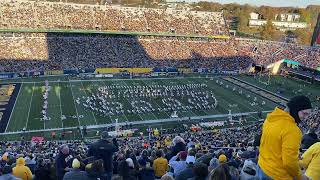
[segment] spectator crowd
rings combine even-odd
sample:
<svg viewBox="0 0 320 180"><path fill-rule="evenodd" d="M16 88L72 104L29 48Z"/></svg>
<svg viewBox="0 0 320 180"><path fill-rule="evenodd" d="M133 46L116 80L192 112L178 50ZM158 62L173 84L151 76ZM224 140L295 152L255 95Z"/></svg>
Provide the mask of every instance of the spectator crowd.
<svg viewBox="0 0 320 180"><path fill-rule="evenodd" d="M114 31L140 32L155 33L173 33L187 35L193 34L204 35L226 35L228 33L222 12L214 12L184 11L172 9L160 9L129 7L123 7L108 5L88 5L46 2L42 1L18 1L4 0L0 2L1 17L0 15L0 25L2 28L15 29L76 29Z"/></svg>
<svg viewBox="0 0 320 180"><path fill-rule="evenodd" d="M259 161L263 156L267 142L263 131L268 128L269 124L275 121L270 118L275 118L274 113L286 113L277 107L267 118L263 125L258 122L249 126L206 131L188 131L182 128L177 128L167 134L157 131L151 132L148 137L141 136L137 137L115 138L110 137L107 131L102 131L100 140L75 141L69 141L17 142L1 142L0 179L45 179L49 180L59 179L64 180L75 179L94 180L99 179L144 180L160 179L195 180L239 180L260 179L266 175L261 176L261 167L265 169L265 164ZM319 131L319 111L316 107L309 115L304 108L310 108L308 104L303 107L291 105L303 100L298 99L290 105L290 113L292 117L297 117L292 109L302 110L308 118L300 119L300 128L304 135L301 142L300 165L306 174L301 178L312 177L320 177L316 172L319 172L319 167L313 159L319 156L319 140L317 135ZM275 129L266 131L270 133L279 131ZM288 141L296 140L289 137ZM287 130L291 125L286 124ZM272 137L269 133L267 137Z"/></svg>
<svg viewBox="0 0 320 180"><path fill-rule="evenodd" d="M116 179L129 180L175 179L180 180L225 180L273 179L320 179L319 172L320 147L318 138L320 117L318 107L310 113L311 105L308 99L300 97L289 102L287 109L276 108L267 118L262 126L257 124L243 127L210 131L188 132L177 134L154 134L148 137L137 137L117 139L111 138L107 131L101 132L101 139L96 141L78 141L10 142L1 142L0 180L34 180L67 180L71 179L106 180ZM101 67L152 67L211 68L222 70L239 70L247 68L253 63L266 65L282 59L290 59L312 68L317 68L320 63L320 49L285 43L242 39L217 40L205 38L133 36L115 35L97 35L46 33L2 33L0 37L0 72L15 72L72 69L93 69ZM173 33L185 35L227 35L227 29L221 12L212 12L181 11L169 9L153 9L90 5L75 5L60 3L4 0L0 2L0 24L1 28L56 29L78 29L160 33ZM298 150L305 151L299 160ZM285 120L279 122L279 116ZM300 128L295 124L300 124Z"/></svg>
<svg viewBox="0 0 320 180"><path fill-rule="evenodd" d="M299 62L303 65L312 68L319 66L320 59L320 49L276 42L269 42L245 40L226 41L221 40L196 39L172 37L145 37L97 35L61 34L21 33L16 33L12 34L3 34L0 38L0 46L2 50L0 53L0 72L15 72L38 71L72 69L91 69L107 67L166 67L189 68L205 68L221 70L241 70L250 67L252 63L265 65L286 58Z"/></svg>
<svg viewBox="0 0 320 180"><path fill-rule="evenodd" d="M227 29L222 12L207 12L167 9L159 9L115 6L109 5L85 5L36 1L22 1L2 0L0 4L0 29L81 29L99 31L104 30L119 32L143 32L154 33L156 36L139 36L55 33L0 33L0 72L44 71L49 70L78 69L93 69L101 67L166 67L189 68L211 68L221 70L241 70L249 67L252 63L266 65L284 59L288 59L299 62L304 66L316 69L320 63L320 48L301 46L297 44L245 39L213 39L206 37L190 38L186 35L228 35ZM182 35L178 37L157 36L168 33Z"/></svg>
<svg viewBox="0 0 320 180"><path fill-rule="evenodd" d="M110 177L112 175L114 179L146 179L146 180L171 178L180 179L206 179L211 171L216 170L218 174L226 171L231 168L232 175L239 178L244 160L250 158L254 159L256 155L256 149L253 145L253 138L257 133L252 129L259 129L259 126L254 125L242 128L217 130L208 132L191 132L176 134L153 134L149 137L137 137L117 139L109 137L106 132L102 132L102 139L96 142L90 141L86 142L76 141L47 141L39 143L21 142L1 142L2 150L1 167L2 177L13 176L23 179L65 179L94 179ZM16 167L21 169L16 173ZM99 147L104 147L102 151Z"/></svg>
<svg viewBox="0 0 320 180"><path fill-rule="evenodd" d="M134 37L114 36L76 35L48 34L49 37L36 37L38 34L32 34L28 36L24 34L18 34L22 36L11 37L3 36L0 39L0 45L3 50L0 54L0 72L7 72L38 71L51 70L74 69L93 69L101 67L160 67L199 68L203 67L229 70L242 69L247 67L252 63L250 58L237 56L234 48L223 48L230 45L228 42L218 42L203 40L189 40L191 39L182 40L174 38L160 38Z"/></svg>
<svg viewBox="0 0 320 180"><path fill-rule="evenodd" d="M307 46L303 46L291 43L278 42L270 41L252 40L240 39L235 40L237 50L239 54L247 55L253 58L257 64L266 65L276 62L283 59L287 59L295 61L300 63L304 66L315 69L320 65L320 58L319 54L320 52L320 48Z"/></svg>
<svg viewBox="0 0 320 180"><path fill-rule="evenodd" d="M290 44L285 44L278 42L272 42L245 40L219 40L197 39L170 37L145 37L98 35L60 34L20 33L9 34L0 35L0 46L2 50L0 53L0 72L16 72L58 70L69 69L91 69L109 67L161 67L194 68L207 68L221 70L240 70L248 68L252 64L258 64L267 65L282 59L290 59L299 62L303 65L314 69L319 66L320 59L320 49Z"/></svg>

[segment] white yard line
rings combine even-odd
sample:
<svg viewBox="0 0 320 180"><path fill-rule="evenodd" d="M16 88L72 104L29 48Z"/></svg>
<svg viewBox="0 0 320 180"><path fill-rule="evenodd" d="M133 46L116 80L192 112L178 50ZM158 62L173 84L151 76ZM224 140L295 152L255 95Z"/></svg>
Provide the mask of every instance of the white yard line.
<svg viewBox="0 0 320 180"><path fill-rule="evenodd" d="M44 128L45 130L45 121L47 120L43 120L44 126L43 130ZM48 112L47 110L47 114L48 116ZM47 99L49 100L49 98ZM50 88L50 87L49 86L49 88ZM49 97L49 94L48 95ZM48 101L48 102L49 102L50 101ZM41 118L40 119L41 121Z"/></svg>
<svg viewBox="0 0 320 180"><path fill-rule="evenodd" d="M156 118L154 119L158 119L158 117L152 112L151 111L152 115ZM142 79L141 82L145 84L147 86L149 85L147 84L146 84ZM159 108L162 108L155 102L157 101L154 101ZM165 113L170 117L166 112Z"/></svg>
<svg viewBox="0 0 320 180"><path fill-rule="evenodd" d="M190 110L191 112L194 116L199 116L192 111L192 110ZM163 83L161 84L168 85L166 83L161 81L161 80L158 80ZM167 113L166 114L170 117L172 116ZM186 117L190 117L190 115L188 116L183 116ZM159 84L158 81L157 84ZM179 113L178 110L177 113ZM160 107L159 104L158 106ZM157 104L157 103L156 102L156 104ZM181 113L181 115L182 115L182 114Z"/></svg>
<svg viewBox="0 0 320 180"><path fill-rule="evenodd" d="M22 84L21 83L20 88L18 94L15 100L13 108L10 115L9 120L6 127L5 132L6 132L10 122L11 118L12 115L15 110L16 103L18 99L22 88Z"/></svg>
<svg viewBox="0 0 320 180"><path fill-rule="evenodd" d="M72 86L69 80L69 83L72 95L74 107L75 107L77 118L79 126L80 128L81 124L79 118L79 116L75 101L75 99L73 93ZM82 137L83 137L82 130L80 130L81 136Z"/></svg>
<svg viewBox="0 0 320 180"><path fill-rule="evenodd" d="M26 130L27 128L27 126L29 118L31 107L31 106L33 99L34 89L35 83L33 83L32 89L32 93L30 102L29 107L27 119L25 126Z"/></svg>
<svg viewBox="0 0 320 180"><path fill-rule="evenodd" d="M143 118L138 112L137 115L142 119L140 120L145 120L145 118ZM123 98L128 102L128 105L129 103L131 107L131 104L127 98ZM129 86L124 80L123 83L127 86Z"/></svg>
<svg viewBox="0 0 320 180"><path fill-rule="evenodd" d="M205 115L210 115L208 113L203 110L200 109L197 111L201 111L205 113ZM185 84L187 83L183 82L178 79L175 79L181 84ZM197 114L191 110L190 110L193 115L196 116L197 116ZM163 81L161 80L160 80L161 82ZM188 83L190 83L189 80ZM200 89L200 88L199 87L199 89Z"/></svg>
<svg viewBox="0 0 320 180"><path fill-rule="evenodd" d="M242 101L238 101L237 103L242 106L248 108L248 110L252 110L253 109L258 110L253 107L249 107L249 105L243 104ZM223 98L220 99L225 102L227 105L228 103L228 101L227 101ZM214 91L215 89L211 86L209 86L211 87L207 86ZM237 108L239 112L241 111L240 107L238 106ZM241 87L241 88L243 91L247 91L247 90ZM229 83L227 81L223 80L225 83ZM249 101L246 99L244 99L244 101ZM236 93L234 96L238 96ZM261 108L261 111L263 111L263 108ZM243 96L245 97L244 93ZM229 84L231 84L230 82ZM220 96L222 96L221 94Z"/></svg>
<svg viewBox="0 0 320 180"><path fill-rule="evenodd" d="M170 118L172 116L170 115L165 111L162 111ZM159 108L163 108L155 101L154 102ZM148 84L146 84L142 79L142 82L148 86ZM157 82L157 84L158 84L158 83ZM157 117L157 119L158 119L158 118Z"/></svg>
<svg viewBox="0 0 320 180"><path fill-rule="evenodd" d="M59 96L60 110L60 119L62 126L62 128L64 128L64 124L63 121L65 121L61 119L63 114L62 113L61 97L61 89L62 89L59 82L58 81L59 92Z"/></svg>
<svg viewBox="0 0 320 180"><path fill-rule="evenodd" d="M93 112L91 111L90 111L94 119L96 125L98 125L96 118ZM86 96L88 96L85 89L84 88L82 81L81 80L81 85L83 89L83 91L84 91ZM110 117L110 119L111 119L111 118Z"/></svg>
<svg viewBox="0 0 320 180"><path fill-rule="evenodd" d="M216 88L212 87L212 84L211 86L209 82L208 88L210 88L216 95L216 93L218 90ZM226 105L231 104L223 98L221 98L221 102L222 100ZM232 108L224 107L224 109L229 110L227 109L231 109ZM217 96L224 97L224 95L220 94ZM237 107L238 111L240 111L240 107ZM246 105L245 107L247 107ZM219 101L218 102L219 104Z"/></svg>
<svg viewBox="0 0 320 180"><path fill-rule="evenodd" d="M230 82L223 79L223 80L225 83L229 83L230 86L232 84L233 85L241 88L241 90L246 91L247 94L250 94L251 98L252 97L256 96L257 98L260 97L259 100L262 96L256 94L242 87L235 85L237 84L230 83ZM252 110L253 109L257 111L260 110L258 111L262 111L265 109L259 106L254 106L256 107L251 106L251 107L248 105L241 103L244 101L239 101L239 105L240 104L243 106L248 108L248 110ZM244 100L247 101L250 103L251 102L247 99ZM241 110L239 106L238 109L239 112ZM246 97L245 93L243 96ZM266 100L270 101L267 99L266 99ZM259 109L256 109L257 108Z"/></svg>
<svg viewBox="0 0 320 180"><path fill-rule="evenodd" d="M126 122L129 122L129 120L125 114L124 112L123 114L126 119ZM108 84L105 84L105 81L103 81L103 85L104 84L106 85ZM127 100L127 102L128 102L128 101ZM119 119L119 118L118 117L118 119ZM112 120L112 119L111 118L111 120ZM131 121L130 120L130 122L131 122Z"/></svg>

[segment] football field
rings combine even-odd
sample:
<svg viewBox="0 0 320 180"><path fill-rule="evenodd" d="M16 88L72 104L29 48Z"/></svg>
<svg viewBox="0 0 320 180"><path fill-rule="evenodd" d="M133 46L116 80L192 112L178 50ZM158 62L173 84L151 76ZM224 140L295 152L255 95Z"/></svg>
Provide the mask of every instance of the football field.
<svg viewBox="0 0 320 180"><path fill-rule="evenodd" d="M47 105L46 112L43 114L44 100L44 95L46 91L46 84L44 79L33 81L21 82L21 87L18 93L8 124L6 128L6 132L14 132L21 131L25 128L27 131L32 130L43 130L84 126L93 126L107 124L113 124L117 120L120 122L140 122L154 120L163 120L170 119L175 110L179 118L188 117L186 118L202 117L202 119L209 119L215 115L228 114L230 109L232 113L255 112L268 111L273 109L277 104L248 90L237 86L219 77L208 78L190 77L190 78L128 79L112 79L74 80L66 78L49 79L47 87L50 87L47 96ZM163 97L159 96L147 96L141 95L140 91L145 91L148 87L160 92L170 89L174 91ZM100 92L101 88L107 89L110 95L105 95L104 100L94 99ZM109 112L103 111L103 108L96 108L102 104L102 102L108 104L115 111ZM195 106L201 102L208 102L208 107L199 108ZM187 88L187 90L196 94L180 94L184 91L179 89ZM170 103L178 109L169 108ZM209 106L216 102L216 106ZM44 114L46 114L47 119L44 119ZM134 93L128 94L129 91ZM146 90L146 94L150 91ZM192 102L198 100L200 102Z"/></svg>

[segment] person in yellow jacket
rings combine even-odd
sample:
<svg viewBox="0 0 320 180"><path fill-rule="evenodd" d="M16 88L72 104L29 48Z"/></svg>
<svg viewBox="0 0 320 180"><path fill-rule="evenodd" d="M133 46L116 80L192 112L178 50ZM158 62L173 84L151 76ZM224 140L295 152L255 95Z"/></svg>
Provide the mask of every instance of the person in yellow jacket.
<svg viewBox="0 0 320 180"><path fill-rule="evenodd" d="M16 165L13 169L13 174L14 176L22 179L23 180L32 180L33 176L32 178L32 173L29 168L30 167L25 166L25 159L22 157L21 157L16 160Z"/></svg>
<svg viewBox="0 0 320 180"><path fill-rule="evenodd" d="M320 180L320 142L317 142L307 149L307 150L302 156L302 160L300 160L300 164L306 171L305 173L307 177L311 178L313 180Z"/></svg>
<svg viewBox="0 0 320 180"><path fill-rule="evenodd" d="M268 114L262 128L262 134L260 142L258 165L258 171L257 173L260 179L265 180L273 179L278 180L290 180L297 179L295 180L308 179L302 175L299 165L299 159L298 159L300 144L302 137L302 133L297 124L307 117L311 112L311 103L308 97L304 96L295 96L287 102L287 107L283 110L277 107L276 107L274 111Z"/></svg>
<svg viewBox="0 0 320 180"><path fill-rule="evenodd" d="M169 136L167 136L164 141L165 147L170 147L172 144L172 142Z"/></svg>
<svg viewBox="0 0 320 180"><path fill-rule="evenodd" d="M156 153L157 159L155 159L153 163L153 167L155 175L156 178L159 179L169 170L169 168L167 159L163 158L163 154L162 150L158 150Z"/></svg>
<svg viewBox="0 0 320 180"><path fill-rule="evenodd" d="M160 136L158 135L160 134L158 129L156 127L153 132L154 136L156 137Z"/></svg>

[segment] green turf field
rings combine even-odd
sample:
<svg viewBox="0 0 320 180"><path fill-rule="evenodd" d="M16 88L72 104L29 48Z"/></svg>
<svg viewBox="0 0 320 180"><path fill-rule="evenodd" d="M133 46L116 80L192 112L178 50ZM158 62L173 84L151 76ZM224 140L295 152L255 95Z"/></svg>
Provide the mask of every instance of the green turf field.
<svg viewBox="0 0 320 180"><path fill-rule="evenodd" d="M269 85L264 84L262 83L267 82L267 78L266 77L262 77L259 82L259 75L255 78L251 76L242 75L237 77L238 78L245 81L270 91L276 93L280 90L283 91L278 95L288 98L292 97L296 95L307 95L311 100L314 106L316 106L320 107L320 101L316 101L316 96L320 96L320 84L319 82L312 84L299 80L288 77L276 76L271 76Z"/></svg>
<svg viewBox="0 0 320 180"><path fill-rule="evenodd" d="M167 119L171 117L171 112L156 112L140 114L125 113L121 115L116 115L104 117L97 113L87 109L81 104L75 103L75 99L88 96L90 94L96 92L98 88L107 85L131 86L164 85L173 86L187 84L199 84L203 83L208 86L201 91L213 91L218 102L218 106L214 109L204 110L195 110L181 111L177 112L179 117L189 117L204 116L220 114L228 114L230 109L232 113L249 112L255 112L267 110L272 110L277 104L258 96L246 90L242 90L243 94L237 92L241 89L234 85L215 76L215 78L179 78L157 79L136 79L130 80L126 79L94 80L70 80L66 78L61 78L61 82L56 78L48 83L51 88L48 97L48 116L51 119L46 121L41 120L42 115L41 113L43 102L42 96L45 84L44 79L33 81L23 82L7 127L6 132L10 132L21 131L25 126L27 130L40 130L56 128L62 128L82 126L89 126L101 124L107 124L114 123L117 118L121 122L125 122L144 121L160 119ZM123 104L125 110L132 108L130 102L134 99L126 98L113 99ZM145 99L151 103L154 108L163 107L161 99ZM250 105L255 97L258 104L253 106ZM189 103L184 99L178 99L185 105ZM215 82L218 79L225 84L220 85ZM265 105L259 104L265 100ZM232 90L235 86L236 90ZM250 95L249 99L246 95ZM61 117L65 117L64 121Z"/></svg>
<svg viewBox="0 0 320 180"><path fill-rule="evenodd" d="M7 126L6 132L14 132L21 131L25 127L27 131L32 130L43 130L84 126L92 126L104 124L113 124L117 118L121 122L139 122L151 120L155 120L170 119L172 113L163 111L151 112L141 114L127 113L127 109L132 109L131 102L142 98L120 98L110 99L107 101L115 101L119 102L124 106L125 114L104 116L86 108L81 104L76 103L76 99L88 96L96 92L99 87L108 86L120 86L119 92L123 86L140 86L163 85L172 86L192 84L205 84L208 86L199 90L213 92L218 102L218 106L214 109L200 110L182 110L177 112L179 118L184 117L208 117L212 115L228 114L230 109L232 113L271 111L277 104L250 91L239 87L219 77L196 77L174 78L150 79L105 79L77 80L66 77L52 77L44 78L36 78L20 79L21 87ZM280 86L284 92L280 95L288 98L300 93L305 94L311 93L310 97L313 98L318 94L320 97L319 85L312 85L294 80L278 76L272 77L270 85L267 86L252 77L246 76L236 76L240 79L270 91L276 93ZM51 119L46 121L41 120L42 115L41 112L44 100L42 96L45 91L45 79L48 79L51 90L48 95L48 117ZM146 98L142 100L150 102L153 108L165 107L160 98L150 99ZM184 105L188 105L188 100L176 98ZM249 117L254 121L258 117ZM223 86L215 81L223 82ZM315 105L319 105L319 102L314 102ZM19 80L11 81L13 82L19 82ZM256 105L251 104L255 101ZM242 90L242 94L238 93ZM264 100L265 103L261 104Z"/></svg>

